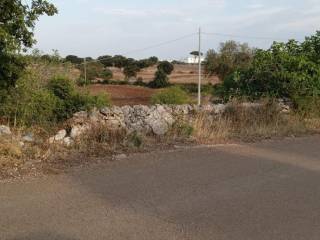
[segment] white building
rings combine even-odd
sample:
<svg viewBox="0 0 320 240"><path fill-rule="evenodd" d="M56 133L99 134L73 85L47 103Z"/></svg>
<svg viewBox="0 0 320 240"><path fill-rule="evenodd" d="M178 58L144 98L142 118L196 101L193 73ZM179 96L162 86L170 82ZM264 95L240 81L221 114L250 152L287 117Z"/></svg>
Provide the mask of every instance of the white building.
<svg viewBox="0 0 320 240"><path fill-rule="evenodd" d="M184 58L184 62L190 64L198 64L199 62L199 57L197 56L191 56L189 57L185 59ZM204 62L205 61L205 57L203 56L201 56L201 62Z"/></svg>

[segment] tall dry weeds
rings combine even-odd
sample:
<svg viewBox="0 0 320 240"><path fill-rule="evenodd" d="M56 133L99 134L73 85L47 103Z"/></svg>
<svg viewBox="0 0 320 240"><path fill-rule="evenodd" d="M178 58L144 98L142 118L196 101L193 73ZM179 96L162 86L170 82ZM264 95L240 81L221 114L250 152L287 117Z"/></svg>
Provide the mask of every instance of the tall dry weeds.
<svg viewBox="0 0 320 240"><path fill-rule="evenodd" d="M249 141L266 138L287 136L304 134L310 131L310 129L300 117L294 114L284 114L280 112L278 106L273 102L264 102L261 106L251 107L247 107L239 103L232 103L227 109L225 113L220 116L213 116L209 114L198 114L193 122L194 131L193 136L201 143L224 143L233 140L238 140Z"/></svg>

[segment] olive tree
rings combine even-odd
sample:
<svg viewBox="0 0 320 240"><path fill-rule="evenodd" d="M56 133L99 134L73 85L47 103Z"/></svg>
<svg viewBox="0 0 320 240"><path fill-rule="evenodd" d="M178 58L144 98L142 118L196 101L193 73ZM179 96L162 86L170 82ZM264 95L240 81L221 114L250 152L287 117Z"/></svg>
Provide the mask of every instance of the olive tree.
<svg viewBox="0 0 320 240"><path fill-rule="evenodd" d="M44 14L51 16L57 13L56 7L52 4L45 0L32 0L30 5L22 0L1 0L0 3L0 89L7 89L14 86L17 79L25 66L24 62L21 56L17 55L20 52L32 47L35 44L34 33L35 24L39 17Z"/></svg>

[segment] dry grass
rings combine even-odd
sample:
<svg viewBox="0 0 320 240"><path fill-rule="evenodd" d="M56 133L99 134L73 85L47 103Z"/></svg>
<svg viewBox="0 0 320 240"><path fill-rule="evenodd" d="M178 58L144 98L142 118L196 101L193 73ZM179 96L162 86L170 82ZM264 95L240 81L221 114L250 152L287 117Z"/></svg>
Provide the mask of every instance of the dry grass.
<svg viewBox="0 0 320 240"><path fill-rule="evenodd" d="M120 149L124 148L125 142L127 135L126 130L122 129L109 130L106 126L102 125L97 125L92 127L91 127L89 131L79 138L77 139L74 150L80 151L84 153L85 155L90 156L103 156L110 155Z"/></svg>
<svg viewBox="0 0 320 240"><path fill-rule="evenodd" d="M265 103L262 107L252 108L247 108L235 103L233 103L222 116L213 116L205 114L201 114L196 117L192 124L194 130L193 135L198 142L203 143L224 143L230 141L252 141L274 137L297 136L313 132L320 127L319 121L317 127L313 121L313 126L306 124L299 116L292 114L281 114L275 104L271 103Z"/></svg>
<svg viewBox="0 0 320 240"><path fill-rule="evenodd" d="M36 142L26 144L22 147L18 140L11 138L0 138L0 177L8 177L24 175L31 171L39 173L57 173L74 166L80 166L95 163L96 160L103 161L109 161L113 155L130 152L142 152L149 151L153 149L165 149L177 143L191 143L214 144L238 141L254 141L274 137L297 136L309 133L320 133L320 119L309 119L305 120L294 114L281 114L275 104L266 101L262 107L252 108L243 107L240 103L233 103L223 115L213 115L204 113L193 116L192 120L184 118L176 122L166 136L159 137L152 135L146 135L135 133L128 134L124 129L109 130L106 126L100 125L93 126L90 130L79 138L73 146L69 147L58 145L48 143L47 139L56 131L58 127L48 130L40 128L33 128L32 130L35 134Z"/></svg>

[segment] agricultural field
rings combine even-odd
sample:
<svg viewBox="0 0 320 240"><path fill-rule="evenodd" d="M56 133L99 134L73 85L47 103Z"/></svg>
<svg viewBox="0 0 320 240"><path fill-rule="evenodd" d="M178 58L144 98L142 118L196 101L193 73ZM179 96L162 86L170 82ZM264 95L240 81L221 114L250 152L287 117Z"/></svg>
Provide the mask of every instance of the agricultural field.
<svg viewBox="0 0 320 240"><path fill-rule="evenodd" d="M183 84L198 83L198 67L197 65L179 64L175 64L173 73L169 76L169 79L170 83L177 84ZM157 69L156 66L155 66L143 69L139 72L137 78L141 77L142 78L144 82L149 82L153 80L154 78L155 73ZM110 69L113 73L113 79L116 80L122 80L126 77L124 75L119 68L110 68ZM204 71L203 74L204 78L202 83L207 84L209 83L214 84L219 83L219 78L215 76L209 77L205 76Z"/></svg>
<svg viewBox="0 0 320 240"><path fill-rule="evenodd" d="M96 84L92 84L86 87L91 95L95 95L103 93L107 93L111 98L112 104L119 106L128 105L136 105L141 104L146 105L150 104L150 100L153 95L159 91L159 90L143 87L128 85L112 85ZM173 84L198 84L198 66L185 64L186 65L179 64L175 64L173 73L169 77L169 82ZM138 73L137 78L142 78L145 83L151 82L154 78L157 67L153 66L148 68L143 69ZM109 68L113 73L113 81L122 81L126 78L120 68ZM207 77L203 71L203 84L215 84L219 83L219 78L215 76Z"/></svg>
<svg viewBox="0 0 320 240"><path fill-rule="evenodd" d="M95 95L103 93L107 93L111 98L112 104L117 106L132 105L149 105L151 97L159 90L143 87L127 85L107 85L97 84L93 84L86 87L89 92L91 95Z"/></svg>

